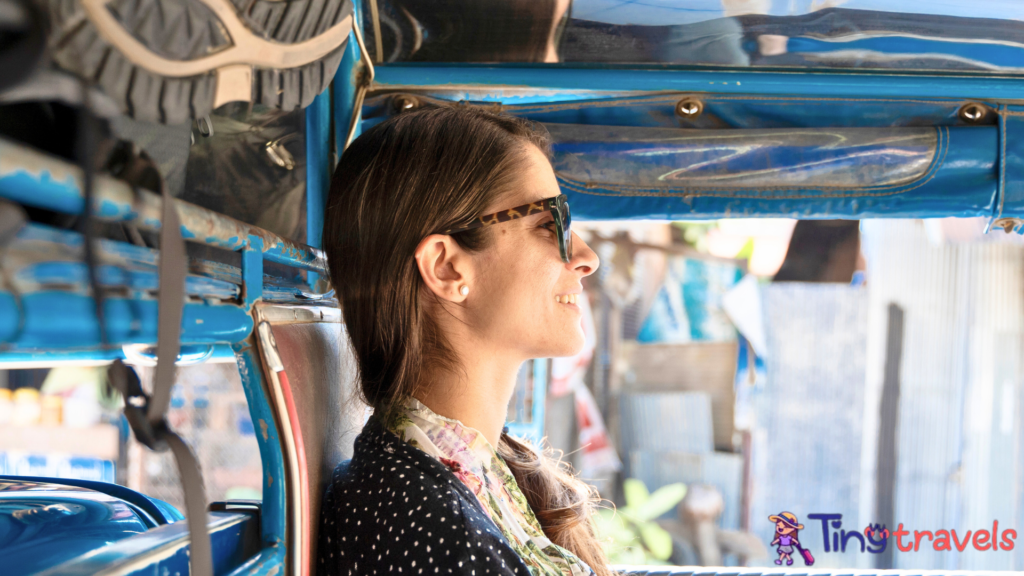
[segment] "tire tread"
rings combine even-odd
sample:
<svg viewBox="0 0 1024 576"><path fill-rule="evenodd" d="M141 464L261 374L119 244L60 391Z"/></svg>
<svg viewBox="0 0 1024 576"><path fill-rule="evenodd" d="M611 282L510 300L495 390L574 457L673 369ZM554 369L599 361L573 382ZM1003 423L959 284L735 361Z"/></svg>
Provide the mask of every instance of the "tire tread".
<svg viewBox="0 0 1024 576"><path fill-rule="evenodd" d="M100 37L77 0L47 0L53 26L50 47L55 63L95 82L110 96L121 104L125 113L135 119L170 124L179 124L211 113L216 86L215 72L187 78L168 78L153 74L132 64L117 50ZM169 58L190 59L210 52L229 42L210 9L195 0L111 0L111 9L129 32L155 52ZM319 35L351 13L351 0L231 0L244 24L261 37L283 43L297 43ZM284 70L255 68L253 74L252 103L289 110L310 105L315 96L326 88L340 62L344 49L343 45L319 60L300 67Z"/></svg>

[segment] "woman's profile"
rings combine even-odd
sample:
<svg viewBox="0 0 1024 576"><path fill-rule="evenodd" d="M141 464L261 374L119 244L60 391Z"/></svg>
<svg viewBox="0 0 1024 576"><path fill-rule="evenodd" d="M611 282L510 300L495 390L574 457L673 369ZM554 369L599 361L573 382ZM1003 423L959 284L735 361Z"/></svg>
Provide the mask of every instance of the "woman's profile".
<svg viewBox="0 0 1024 576"><path fill-rule="evenodd" d="M405 112L368 130L346 150L333 177L324 226L324 248L358 366L361 394L374 411L356 442L353 458L337 468L323 502L317 561L319 575L376 574L482 574L611 575L589 517L597 495L555 460L502 430L520 366L529 359L573 355L584 343L578 299L583 297L581 280L599 267L595 253L571 231L569 209L547 156L549 145L545 134L523 120L458 105Z"/></svg>

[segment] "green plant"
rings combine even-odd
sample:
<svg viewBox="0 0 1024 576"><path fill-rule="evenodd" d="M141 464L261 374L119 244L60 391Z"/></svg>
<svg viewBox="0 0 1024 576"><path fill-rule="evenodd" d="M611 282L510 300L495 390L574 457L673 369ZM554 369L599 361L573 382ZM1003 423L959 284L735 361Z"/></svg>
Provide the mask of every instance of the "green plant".
<svg viewBox="0 0 1024 576"><path fill-rule="evenodd" d="M595 516L595 526L597 534L611 563L629 565L666 565L672 551L672 540L670 534L658 525L654 520L677 506L686 494L686 486L681 483L671 484L658 489L652 494L641 480L628 478L623 484L626 505L615 510L600 509Z"/></svg>

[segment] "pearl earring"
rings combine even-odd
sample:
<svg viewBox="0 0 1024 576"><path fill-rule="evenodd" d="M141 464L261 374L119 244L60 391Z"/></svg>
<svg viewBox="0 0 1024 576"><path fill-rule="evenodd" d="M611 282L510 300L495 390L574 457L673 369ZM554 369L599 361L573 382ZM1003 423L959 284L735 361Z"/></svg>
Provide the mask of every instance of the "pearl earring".
<svg viewBox="0 0 1024 576"><path fill-rule="evenodd" d="M469 287L467 285L463 285L460 289L460 293L463 297L467 295L469 291Z"/></svg>

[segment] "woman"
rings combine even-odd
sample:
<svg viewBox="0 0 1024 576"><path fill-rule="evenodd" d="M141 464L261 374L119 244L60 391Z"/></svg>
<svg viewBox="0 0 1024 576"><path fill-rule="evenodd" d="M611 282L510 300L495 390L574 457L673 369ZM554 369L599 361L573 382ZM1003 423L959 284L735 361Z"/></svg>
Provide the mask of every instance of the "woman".
<svg viewBox="0 0 1024 576"><path fill-rule="evenodd" d="M568 210L547 157L548 141L525 121L463 107L410 111L370 129L347 149L335 172L326 215L323 243L359 368L362 394L374 412L357 441L353 459L337 468L323 503L318 558L319 574L480 574L611 575L589 519L595 494L556 462L502 430L519 368L527 359L574 355L584 344L580 313L581 280L599 267L595 253L570 231Z"/></svg>

